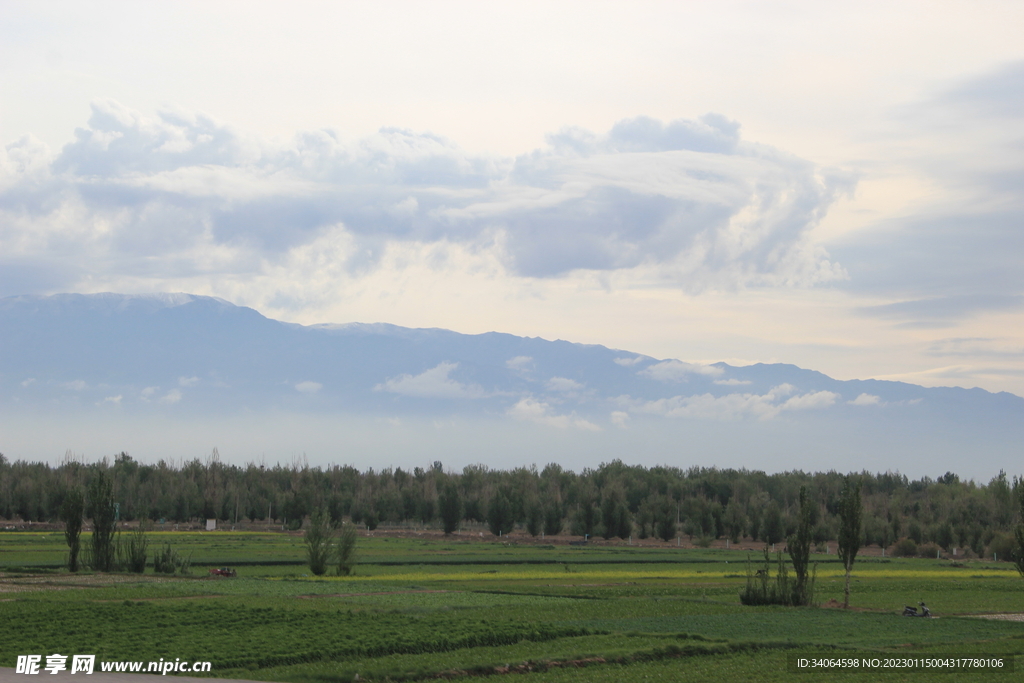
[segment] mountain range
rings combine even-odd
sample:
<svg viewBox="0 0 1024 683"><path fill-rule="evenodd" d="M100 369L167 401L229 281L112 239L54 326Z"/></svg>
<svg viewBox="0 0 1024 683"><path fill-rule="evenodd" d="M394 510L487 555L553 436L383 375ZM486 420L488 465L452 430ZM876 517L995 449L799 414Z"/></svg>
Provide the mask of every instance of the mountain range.
<svg viewBox="0 0 1024 683"><path fill-rule="evenodd" d="M60 294L0 298L0 450L10 458L53 460L68 450L93 458L129 449L140 459L199 457L216 445L222 454L238 461L306 457L317 463L344 461L364 467L420 465L437 458L451 465L479 462L496 468L554 461L578 469L616 458L648 465L744 467L776 471L785 469L896 470L915 476L954 473L985 478L1002 469L1016 474L1024 435L1024 399L1011 394L959 388L931 388L882 380L840 380L789 364L695 364L590 345L497 333L469 335L441 329L413 329L378 323L302 325L277 321L218 298L185 294Z"/></svg>

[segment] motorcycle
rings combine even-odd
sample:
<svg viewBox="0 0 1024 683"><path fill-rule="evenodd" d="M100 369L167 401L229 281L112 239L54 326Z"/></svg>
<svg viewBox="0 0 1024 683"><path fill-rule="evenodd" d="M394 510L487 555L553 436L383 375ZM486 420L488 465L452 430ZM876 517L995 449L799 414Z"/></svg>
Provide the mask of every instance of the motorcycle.
<svg viewBox="0 0 1024 683"><path fill-rule="evenodd" d="M918 608L911 606L905 606L902 616L920 617L931 617L930 611L924 602L920 602L921 612L918 612Z"/></svg>

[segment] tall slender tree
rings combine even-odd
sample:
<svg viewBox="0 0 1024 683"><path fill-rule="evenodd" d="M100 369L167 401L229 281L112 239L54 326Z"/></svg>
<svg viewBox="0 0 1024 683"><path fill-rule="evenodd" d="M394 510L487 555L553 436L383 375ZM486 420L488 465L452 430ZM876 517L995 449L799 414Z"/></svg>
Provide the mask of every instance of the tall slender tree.
<svg viewBox="0 0 1024 683"><path fill-rule="evenodd" d="M811 529L813 517L813 504L807 494L807 486L801 486L799 494L800 506L800 514L797 532L787 540L787 551L792 560L796 577L796 581L793 590L793 605L805 605L810 603L812 599L812 586L809 580L809 564L811 544Z"/></svg>
<svg viewBox="0 0 1024 683"><path fill-rule="evenodd" d="M1016 544L1013 554L1013 559L1016 567L1021 576L1024 576L1024 478L1016 479L1014 488L1017 492L1020 518L1014 532Z"/></svg>
<svg viewBox="0 0 1024 683"><path fill-rule="evenodd" d="M108 572L115 569L116 562L114 536L116 531L117 513L110 477L101 469L97 469L89 488L89 511L93 525L93 532L91 540L91 567L98 571Z"/></svg>
<svg viewBox="0 0 1024 683"><path fill-rule="evenodd" d="M840 518L840 525L838 537L838 553L845 570L844 609L849 607L850 578L855 558L861 546L861 531L862 507L860 494L861 490L861 484L859 480L853 481L849 475L845 480L842 492L839 512Z"/></svg>
<svg viewBox="0 0 1024 683"><path fill-rule="evenodd" d="M69 548L68 563L69 572L77 572L79 568L80 536L82 529L85 503L82 491L77 485L68 491L61 505L59 517L65 526L64 532L66 541Z"/></svg>

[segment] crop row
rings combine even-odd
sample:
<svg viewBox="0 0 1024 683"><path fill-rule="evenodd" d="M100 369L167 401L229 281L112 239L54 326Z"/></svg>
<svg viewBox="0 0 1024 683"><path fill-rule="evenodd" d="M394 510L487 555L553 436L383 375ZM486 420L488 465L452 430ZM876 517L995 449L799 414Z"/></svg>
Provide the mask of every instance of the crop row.
<svg viewBox="0 0 1024 683"><path fill-rule="evenodd" d="M0 606L0 620L19 626L7 634L0 646L0 666L12 666L18 654L96 654L102 659L154 660L168 656L212 661L214 668L258 668L332 659L437 652L469 647L492 646L591 634L590 628L500 619L474 619L458 612L412 614L320 609L302 610L248 607L235 602L219 601L207 604L165 605L144 602L102 603L61 605L50 603L16 601Z"/></svg>

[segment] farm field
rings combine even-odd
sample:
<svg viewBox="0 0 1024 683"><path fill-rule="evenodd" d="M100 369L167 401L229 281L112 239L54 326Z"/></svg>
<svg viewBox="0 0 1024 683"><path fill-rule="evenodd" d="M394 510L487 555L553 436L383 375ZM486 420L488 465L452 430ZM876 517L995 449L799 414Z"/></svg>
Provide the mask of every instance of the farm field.
<svg viewBox="0 0 1024 683"><path fill-rule="evenodd" d="M976 615L1024 615L1024 582L1009 563L865 557L855 564L850 609L741 606L737 595L746 582L747 552L718 549L554 545L388 537L360 538L355 576L309 576L301 535L257 532L152 532L150 549L167 542L197 563L191 577L83 573L72 575L58 569L65 551L61 532L0 532L0 623L11 625L0 642L0 666L12 667L18 654L96 654L98 661L180 659L212 661L212 676L274 681L418 680L457 675L464 680L507 672L525 681L700 680L778 680L818 676L788 673L787 658L795 652L846 653L1024 654L1024 621L981 619ZM817 559L817 601L842 601L843 572L832 554ZM928 603L937 619L910 619L898 615L904 604ZM209 578L205 564L237 566L238 578ZM986 673L1000 680L1024 680L1024 671ZM922 672L871 676L870 680L905 680ZM834 679L868 680L863 673L835 674Z"/></svg>

